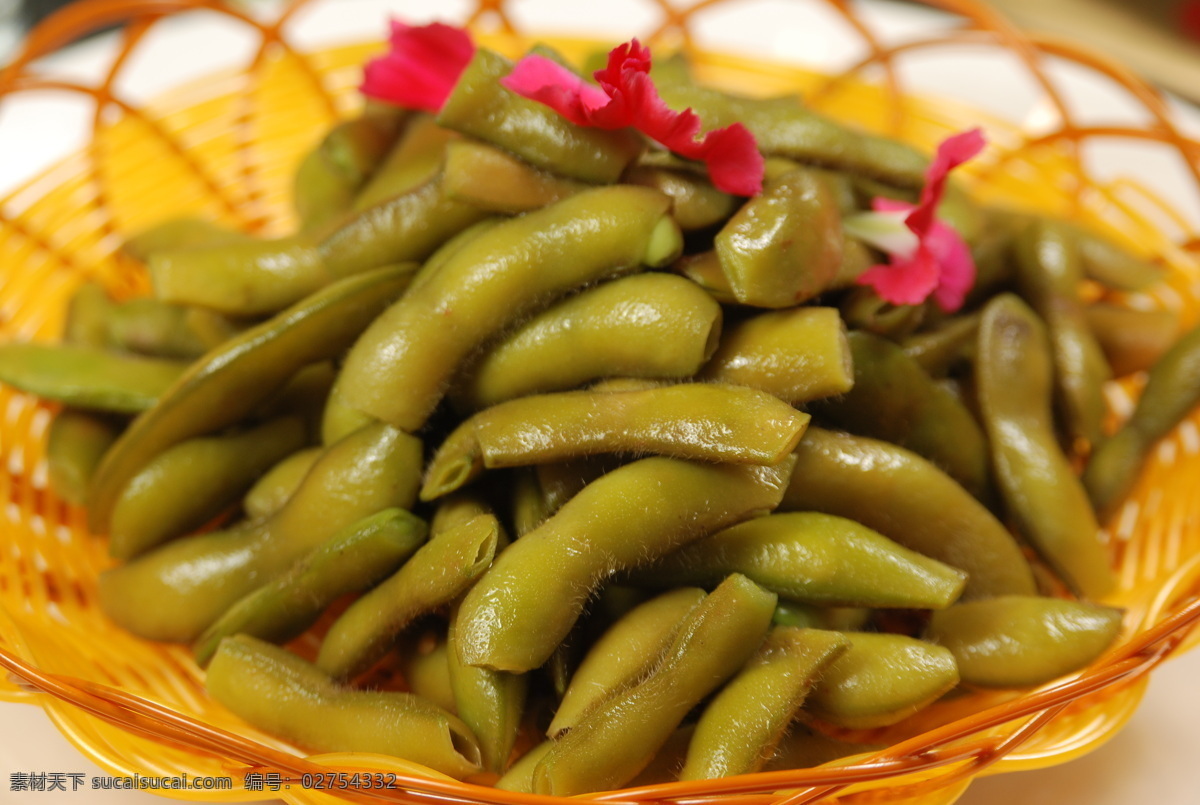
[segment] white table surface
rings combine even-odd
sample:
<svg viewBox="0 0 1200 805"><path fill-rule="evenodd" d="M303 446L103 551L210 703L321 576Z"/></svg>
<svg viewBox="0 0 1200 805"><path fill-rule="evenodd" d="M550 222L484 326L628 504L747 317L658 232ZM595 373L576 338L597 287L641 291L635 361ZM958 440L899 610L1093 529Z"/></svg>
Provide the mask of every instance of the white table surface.
<svg viewBox="0 0 1200 805"><path fill-rule="evenodd" d="M1200 802L1200 651L1172 660L1155 672L1142 705L1127 727L1114 739L1086 757L1051 769L990 777L976 782L960 801L964 805L1080 805L1195 805ZM142 792L11 792L12 773L79 772L89 778L108 775L77 752L54 728L38 708L0 702L0 803L143 805L163 800ZM0 154L22 153L22 160L0 160L0 190L16 186L84 142L81 116L60 105L30 98L6 105L0 115ZM431 19L436 10L460 6L455 0L434 4L416 0L340 0L336 15L314 15L295 30L300 40L314 43L359 39L382 32L388 12L416 21ZM137 98L151 97L193 74L171 57L186 48L203 48L217 25L213 20L198 20L176 29L171 48L159 51L154 69L146 69L130 91ZM834 57L837 38L822 30L818 21L788 27L786 3L770 3L775 36L766 43L771 54L787 57L801 48L811 63ZM994 70L983 63L952 71L934 67L947 95L977 100L994 112L1018 120L1034 114L1017 97L979 88ZM633 0L610 0L595 21L582 26L577 11L565 15L548 1L520 4L558 31L573 28L624 38L618 7ZM870 5L889 30L905 35L945 23L934 14L881 2ZM110 45L102 39L79 46L57 59L57 68L67 74L90 74L103 64ZM729 47L761 50L763 44L757 32L724 27L707 32L714 41L730 41ZM210 69L239 63L246 54L235 46L223 49ZM1095 108L1108 108L1094 87L1080 85L1079 92ZM1195 198L1180 198L1179 205L1194 221L1200 217ZM12 35L0 25L0 49ZM1185 112L1196 127L1196 116Z"/></svg>

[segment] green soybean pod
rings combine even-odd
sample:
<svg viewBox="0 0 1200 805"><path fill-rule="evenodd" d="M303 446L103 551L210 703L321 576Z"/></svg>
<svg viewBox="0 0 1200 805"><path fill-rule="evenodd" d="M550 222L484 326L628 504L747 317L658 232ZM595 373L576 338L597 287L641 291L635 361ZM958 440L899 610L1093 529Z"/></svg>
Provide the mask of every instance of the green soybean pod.
<svg viewBox="0 0 1200 805"><path fill-rule="evenodd" d="M521 396L570 389L601 377L620 376L684 378L694 375L712 355L720 335L722 314L719 305L696 285L682 278L656 272L620 278L589 289L551 306L488 348L452 393L454 401L462 408L479 409ZM656 346L652 351L644 348L649 342Z"/></svg>
<svg viewBox="0 0 1200 805"><path fill-rule="evenodd" d="M770 758L823 670L849 647L849 642L838 633L819 630L775 627L757 652L703 710L688 747L685 763L679 775L680 780L713 779L760 771Z"/></svg>
<svg viewBox="0 0 1200 805"><path fill-rule="evenodd" d="M214 699L254 726L313 752L372 752L403 758L460 779L480 771L479 747L473 735L461 721L429 701L409 693L359 691L339 686L315 667L283 649L244 635L223 639L207 671L205 686Z"/></svg>
<svg viewBox="0 0 1200 805"><path fill-rule="evenodd" d="M197 314L193 308L169 304L153 298L138 298L113 307L108 318L108 342L115 348L139 354L172 359L193 359L202 355L215 345L206 329L197 326ZM235 325L227 321L226 335L231 335ZM209 315L220 315L208 311Z"/></svg>
<svg viewBox="0 0 1200 805"><path fill-rule="evenodd" d="M493 786L499 790L529 793L533 793L533 774L538 764L554 745L554 741L546 740L535 746L515 761Z"/></svg>
<svg viewBox="0 0 1200 805"><path fill-rule="evenodd" d="M407 112L397 110L385 117L377 113L369 113L336 124L325 134L315 148L302 159L296 171L292 189L292 199L302 231L318 230L350 209L359 191L389 152Z"/></svg>
<svg viewBox="0 0 1200 805"><path fill-rule="evenodd" d="M110 526L110 554L119 559L128 560L166 541L183 535L203 525L237 501L262 473L281 458L303 446L306 440L305 424L297 417L281 417L240 433L191 439L172 446L152 459L123 489L114 506Z"/></svg>
<svg viewBox="0 0 1200 805"><path fill-rule="evenodd" d="M745 385L767 392L793 405L832 395L843 394L852 387L854 380L851 353L844 326L836 308L800 307L760 314L726 326L716 351L699 376L702 380Z"/></svg>
<svg viewBox="0 0 1200 805"><path fill-rule="evenodd" d="M104 454L119 436L119 426L107 419L88 412L65 409L57 414L49 426L46 447L47 470L51 487L58 496L72 505L84 505L92 476Z"/></svg>
<svg viewBox="0 0 1200 805"><path fill-rule="evenodd" d="M1101 513L1110 514L1130 490L1149 450L1183 420L1200 400L1200 326L1183 335L1150 372L1145 386L1130 419L1115 433L1100 443L1091 458L1083 477L1090 498Z"/></svg>
<svg viewBox="0 0 1200 805"><path fill-rule="evenodd" d="M449 655L445 633L430 630L411 641L411 647L401 652L402 671L406 685L413 693L428 699L447 711L457 715L455 697L449 681Z"/></svg>
<svg viewBox="0 0 1200 805"><path fill-rule="evenodd" d="M1010 533L984 506L936 466L906 449L878 440L810 427L796 449L797 465L780 507L784 511L820 511L852 519L911 549L963 571L969 576L962 597L969 599L1005 594L1034 594L1034 578L1020 548Z"/></svg>
<svg viewBox="0 0 1200 805"><path fill-rule="evenodd" d="M254 484L246 494L243 500L243 508L248 518L254 520L268 517L278 511L290 499L322 452L321 447L310 447L295 451L282 459L264 473Z"/></svg>
<svg viewBox="0 0 1200 805"><path fill-rule="evenodd" d="M225 636L246 634L275 643L283 643L297 636L314 623L324 610L339 596L369 588L392 572L419 547L426 537L427 528L423 520L402 509L390 508L348 526L300 559L285 573L245 596L228 609L196 642L194 652L198 665L206 665Z"/></svg>
<svg viewBox="0 0 1200 805"><path fill-rule="evenodd" d="M613 623L590 648L573 675L546 733L551 738L561 737L604 700L640 679L658 662L683 622L685 616L705 598L705 592L698 588L683 587L663 593L635 607Z"/></svg>
<svg viewBox="0 0 1200 805"><path fill-rule="evenodd" d="M903 635L861 632L840 634L851 643L849 648L825 668L820 679L804 705L816 717L839 726L862 729L891 725L915 713L955 687L960 679L953 654L947 648Z"/></svg>
<svg viewBox="0 0 1200 805"><path fill-rule="evenodd" d="M715 584L732 572L739 572L784 599L828 606L925 608L942 609L957 600L966 584L967 574L906 548L851 520L817 512L776 513L749 520L687 545L626 577L627 583L657 587L685 584L705 586Z"/></svg>
<svg viewBox="0 0 1200 805"><path fill-rule="evenodd" d="M476 735L480 746L483 769L503 775L506 768L521 727L530 683L529 674L518 674L467 665L461 662L455 625L457 610L457 606L451 613L447 641L447 667L457 713Z"/></svg>
<svg viewBox="0 0 1200 805"><path fill-rule="evenodd" d="M196 362L165 392L154 408L139 417L115 444L97 470L89 502L89 526L99 533L107 530L115 500L132 477L160 452L188 438L220 430L241 420L282 387L304 366L339 355L386 305L406 288L411 276L406 266L375 271L335 283L269 320L240 333Z"/></svg>
<svg viewBox="0 0 1200 805"><path fill-rule="evenodd" d="M979 313L953 316L935 328L905 337L900 343L904 352L931 377L945 377L953 367L969 360L973 355L979 321Z"/></svg>
<svg viewBox="0 0 1200 805"><path fill-rule="evenodd" d="M1099 528L1085 489L1059 447L1052 414L1053 366L1046 331L1035 313L1013 294L998 296L984 308L979 334L976 367L977 398L991 445L996 479L1005 501L1020 530L1070 587L1090 597L1104 596L1116 585L1107 550L1098 537Z"/></svg>
<svg viewBox="0 0 1200 805"><path fill-rule="evenodd" d="M1095 336L1115 376L1122 376L1150 369L1164 356L1177 339L1179 332L1179 316L1173 311L1163 309L1141 310L1100 302L1089 305L1085 312L1089 327Z"/></svg>
<svg viewBox="0 0 1200 805"><path fill-rule="evenodd" d="M436 177L443 164L447 146L458 138L456 134L438 126L431 116L416 112L409 117L403 130L377 169L353 199L353 210L359 212L410 192L428 183Z"/></svg>
<svg viewBox="0 0 1200 805"><path fill-rule="evenodd" d="M109 321L116 303L111 300L106 290L98 283L91 280L82 283L74 290L68 303L64 322L63 341L68 344L104 349L110 346Z"/></svg>
<svg viewBox="0 0 1200 805"><path fill-rule="evenodd" d="M332 624L322 643L317 662L318 667L335 678L348 679L363 671L385 654L397 635L418 616L450 602L468 588L491 563L496 551L499 534L499 523L490 515L481 515L437 534L394 574L357 600Z"/></svg>
<svg viewBox="0 0 1200 805"><path fill-rule="evenodd" d="M673 198L673 216L684 231L703 229L720 224L727 220L737 207L737 198L714 188L705 173L697 172L685 162L678 166L660 167L644 164L636 165L627 170L622 178L623 182L654 188Z"/></svg>
<svg viewBox="0 0 1200 805"><path fill-rule="evenodd" d="M166 544L127 564L105 571L99 579L99 598L102 609L118 625L146 639L190 643L239 599L288 570L294 563L348 525L390 507L407 509L415 502L423 448L419 439L381 423L366 427L327 448L284 507L267 520L239 524L226 531L210 533Z"/></svg>
<svg viewBox="0 0 1200 805"><path fill-rule="evenodd" d="M116 413L135 414L152 407L185 372L186 364L174 361L112 353L98 348L68 344L8 343L0 345L0 381L21 391L73 407Z"/></svg>
<svg viewBox="0 0 1200 805"><path fill-rule="evenodd" d="M440 110L437 121L440 125L495 145L542 169L564 176L588 182L614 183L625 168L643 149L641 138L631 132L577 126L545 105L522 97L501 86L500 80L510 72L512 64L508 59L484 48L478 48Z"/></svg>
<svg viewBox="0 0 1200 805"><path fill-rule="evenodd" d="M465 139L449 143L445 152L443 186L446 197L493 213L512 214L530 211L562 199L589 186L535 167L498 148L479 142Z"/></svg>
<svg viewBox="0 0 1200 805"><path fill-rule="evenodd" d="M773 465L792 452L810 418L773 396L757 390L725 384L688 383L627 391L582 391L528 396L493 406L468 419L451 434L431 459L421 497L426 501L452 491L469 482L485 469L565 461L592 455L616 453L657 454L687 459Z"/></svg>
<svg viewBox="0 0 1200 805"><path fill-rule="evenodd" d="M1085 602L1032 596L1001 596L996 598L960 604L934 614L925 631L925 639L946 647L955 655L962 682L980 687L1013 688L1040 685L1087 666L1110 646L1119 634L1122 617L1121 610Z"/></svg>
<svg viewBox="0 0 1200 805"><path fill-rule="evenodd" d="M714 237L715 252L737 303L766 308L787 308L806 301L826 290L837 274L843 259L841 217L833 191L821 173L798 169L768 183L762 194L746 201Z"/></svg>
<svg viewBox="0 0 1200 805"><path fill-rule="evenodd" d="M363 412L411 432L420 428L438 403L457 368L488 339L550 301L580 286L644 265L656 266L672 260L681 246L679 231L667 213L670 200L655 191L628 186L615 186L586 191L549 206L494 226L466 243L433 272L424 272L419 282L368 328L347 356L330 402L331 417L339 417L341 407Z"/></svg>
<svg viewBox="0 0 1200 805"><path fill-rule="evenodd" d="M1161 267L1135 256L1106 237L1069 222L1059 222L1075 237L1084 272L1090 278L1113 289L1129 292L1141 291L1163 280L1165 273Z"/></svg>
<svg viewBox="0 0 1200 805"><path fill-rule="evenodd" d="M192 217L178 217L162 221L132 235L121 246L122 251L140 262L146 263L150 256L157 252L249 241L254 240L254 236L214 222L206 218Z"/></svg>
<svg viewBox="0 0 1200 805"><path fill-rule="evenodd" d="M565 735L556 741L534 769L533 786L535 793L566 796L617 788L643 770L694 706L738 671L758 648L766 634L776 597L735 573L689 612L659 664L642 680L607 699Z"/></svg>
<svg viewBox="0 0 1200 805"><path fill-rule="evenodd" d="M1111 376L1109 366L1099 345L1087 323L1084 305L1078 294L1083 271L1076 243L1069 233L1051 222L1039 219L1018 234L1014 247L1016 258L1018 288L1022 296L1044 321L1052 355L1057 400L1061 407L1070 437L1094 446L1102 436L1105 411L1103 385Z"/></svg>
<svg viewBox="0 0 1200 805"><path fill-rule="evenodd" d="M792 467L790 458L775 466L703 464L655 456L620 467L589 485L534 531L527 533L502 553L465 597L455 626L461 636L461 659L468 664L518 672L541 666L571 630L592 591L617 572L650 561L686 543L738 521L775 508Z"/></svg>
<svg viewBox="0 0 1200 805"><path fill-rule="evenodd" d="M943 469L977 498L986 498L990 485L987 443L981 428L970 411L944 388L936 384L902 348L890 340L866 332L851 332L848 337L854 370L854 385L844 395L816 403L811 410L825 421L851 432L882 439L900 445L928 459Z"/></svg>

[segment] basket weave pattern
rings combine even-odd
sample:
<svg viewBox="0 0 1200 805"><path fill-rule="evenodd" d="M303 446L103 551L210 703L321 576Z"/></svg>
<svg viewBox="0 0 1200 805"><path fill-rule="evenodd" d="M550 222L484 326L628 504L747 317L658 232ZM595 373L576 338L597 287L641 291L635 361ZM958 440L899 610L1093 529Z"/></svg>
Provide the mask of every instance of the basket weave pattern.
<svg viewBox="0 0 1200 805"><path fill-rule="evenodd" d="M60 331L67 298L84 279L100 280L118 298L147 292L145 274L116 250L122 237L171 214L201 214L254 232L281 233L291 225L288 191L292 167L321 130L355 106L359 66L378 46L348 46L306 54L289 43L288 23L312 4L296 1L267 23L216 0L88 0L68 9L31 34L23 54L0 75L0 97L40 89L83 95L94 102L92 137L85 149L0 201L0 339L53 340ZM294 782L308 772L372 768L398 773L401 789L328 793L294 788L274 794L294 803L405 801L532 802L550 800L455 783L394 759L350 754L303 758L289 747L248 727L205 697L202 676L185 647L142 642L112 627L96 606L96 575L110 564L104 540L88 534L83 513L59 500L47 485L43 443L54 407L0 387L0 668L0 698L41 705L68 739L100 765L118 774L220 776L267 768ZM1057 123L1032 135L1004 121L985 120L994 147L963 179L979 198L1071 215L1144 253L1159 255L1170 271L1167 289L1138 303L1175 307L1189 326L1200 317L1200 232L1145 187L1127 180L1101 181L1088 172L1082 153L1090 141L1108 138L1157 143L1181 157L1193 192L1200 192L1200 143L1181 135L1157 92L1105 61L1065 43L1021 35L982 3L960 0L930 2L956 15L957 24L936 36L889 45L841 0L809 0L834 14L862 40L863 60L835 76L699 51L693 32L697 19L739 0L704 0L681 9L679 0L643 0L657 11L656 27L628 34L692 51L702 80L762 92L800 89L815 108L930 149L946 134L980 122L968 109L917 99L904 84L899 66L913 54L951 45L1003 49L1017 56L1042 91ZM894 728L862 737L891 742L891 748L835 766L647 788L591 797L596 800L647 803L680 799L774 803L952 803L981 770L1014 770L1061 762L1086 751L1113 734L1135 710L1151 667L1190 644L1200 608L1200 501L1193 492L1200 473L1200 415L1194 415L1160 445L1133 494L1108 531L1121 585L1110 602L1127 608L1125 641L1076 677L1033 692L970 694L938 705ZM121 97L120 78L136 49L163 17L199 9L224 15L254 34L260 46L245 67L179 90L167 101L142 108ZM1146 111L1146 126L1079 124L1044 66L1048 57L1070 60L1127 89ZM44 76L33 62L86 32L113 22L125 22L119 54L107 72L88 85ZM507 0L478 0L467 22L492 46L515 53L529 42L516 27ZM1126 413L1139 387L1135 377L1112 388L1113 418ZM233 792L182 792L192 799L239 801L262 798L237 786ZM562 39L568 56L586 44Z"/></svg>

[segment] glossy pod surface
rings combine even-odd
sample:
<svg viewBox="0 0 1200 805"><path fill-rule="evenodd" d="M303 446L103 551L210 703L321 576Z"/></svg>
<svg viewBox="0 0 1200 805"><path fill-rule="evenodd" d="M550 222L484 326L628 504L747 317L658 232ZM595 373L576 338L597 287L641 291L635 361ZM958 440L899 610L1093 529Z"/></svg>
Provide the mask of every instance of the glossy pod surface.
<svg viewBox="0 0 1200 805"><path fill-rule="evenodd" d="M94 347L29 343L0 344L0 381L22 391L79 408L120 413L138 413L152 407L185 371L185 363L112 353Z"/></svg>

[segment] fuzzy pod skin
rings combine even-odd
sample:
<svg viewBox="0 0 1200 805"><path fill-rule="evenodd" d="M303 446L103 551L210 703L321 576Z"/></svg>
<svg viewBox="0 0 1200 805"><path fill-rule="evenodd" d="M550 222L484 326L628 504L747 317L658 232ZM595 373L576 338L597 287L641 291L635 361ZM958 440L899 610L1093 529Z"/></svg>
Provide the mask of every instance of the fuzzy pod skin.
<svg viewBox="0 0 1200 805"><path fill-rule="evenodd" d="M673 259L681 245L678 230L668 215L669 199L655 191L626 185L592 189L515 219L502 222L469 241L432 271L427 268L411 290L370 325L348 354L332 395L327 416L340 416L340 408L361 412L412 432L421 427L441 399L456 370L487 340L557 297L588 283Z"/></svg>
<svg viewBox="0 0 1200 805"><path fill-rule="evenodd" d="M721 331L722 314L719 305L700 288L683 278L653 272L620 278L592 287L543 311L487 349L451 394L458 408L476 410L525 395L566 390L604 377L686 378L696 374L715 351ZM642 348L647 343L655 344L653 351Z"/></svg>
<svg viewBox="0 0 1200 805"><path fill-rule="evenodd" d="M461 637L461 658L465 663L520 673L541 666L568 633L581 613L591 591L619 571L648 562L680 546L740 520L772 510L777 505L791 468L790 458L774 467L700 464L676 459L653 457L622 466L590 484L535 530L524 535L504 552L465 597L456 625Z"/></svg>
<svg viewBox="0 0 1200 805"><path fill-rule="evenodd" d="M360 691L342 687L308 663L285 650L245 635L224 638L206 673L206 688L212 697L254 726L313 752L372 752L401 757L461 780L481 770L478 744L468 728L457 718L426 699L409 693Z"/></svg>

